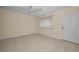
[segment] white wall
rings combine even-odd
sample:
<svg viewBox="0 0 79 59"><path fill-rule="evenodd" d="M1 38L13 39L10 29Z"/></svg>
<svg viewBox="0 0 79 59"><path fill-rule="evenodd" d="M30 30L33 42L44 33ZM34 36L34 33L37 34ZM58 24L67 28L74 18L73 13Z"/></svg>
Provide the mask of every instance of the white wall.
<svg viewBox="0 0 79 59"><path fill-rule="evenodd" d="M64 40L65 40L77 43L79 43L79 12L75 13L73 13L63 16L63 17L64 22L63 20L64 27L64 37L65 35Z"/></svg>
<svg viewBox="0 0 79 59"><path fill-rule="evenodd" d="M66 15L72 13L79 12L79 7L75 7L77 6L73 7L67 7L63 9L53 12L49 13L49 14L43 16L45 16L55 15L52 17L52 25L53 23L52 30L50 31L46 30L48 29L43 29L39 28L38 31L41 35L42 34L52 37L59 39L64 40L64 33L62 31L62 19L63 15ZM40 17L44 17L42 16L40 16ZM38 23L39 23L39 22L38 21Z"/></svg>
<svg viewBox="0 0 79 59"><path fill-rule="evenodd" d="M29 15L24 14L17 12L12 11L4 9L0 9L0 39L3 39L17 36L25 35L29 34L36 33L36 17Z"/></svg>
<svg viewBox="0 0 79 59"><path fill-rule="evenodd" d="M37 17L29 15L23 14L18 12L14 12L9 10L0 9L0 29L1 27L0 32L0 38L12 37L15 36L28 34L37 33L43 34L48 36L63 40L64 38L64 32L63 34L61 27L62 29L62 19L63 15L70 14L70 13L79 12L79 7L67 7L69 8L65 8L61 10L59 10L55 12L50 13L46 15L43 16L55 15L52 17L52 22L53 26L51 27L54 28L50 31L49 31L46 29L40 29L39 26L39 20L40 22L39 18L41 17Z"/></svg>

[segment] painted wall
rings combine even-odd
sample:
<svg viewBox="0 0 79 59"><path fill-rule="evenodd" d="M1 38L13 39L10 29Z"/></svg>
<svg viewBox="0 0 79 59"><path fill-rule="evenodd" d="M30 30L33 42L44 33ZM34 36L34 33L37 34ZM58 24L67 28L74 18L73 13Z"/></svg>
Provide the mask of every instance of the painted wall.
<svg viewBox="0 0 79 59"><path fill-rule="evenodd" d="M38 31L41 35L42 34L52 37L59 39L63 39L62 40L64 39L64 34L61 28L62 28L62 19L63 15L66 15L72 13L79 12L79 7L67 7L65 8L54 12L47 14L49 15L44 15L44 16L55 15L53 16L52 17L52 21L53 25L52 26L52 30L48 31L47 29L40 29L39 27ZM42 17L43 17L43 16L39 16ZM38 20L38 22L39 22L39 21Z"/></svg>
<svg viewBox="0 0 79 59"><path fill-rule="evenodd" d="M0 39L3 38L13 37L18 36L29 34L36 33L44 34L45 35L59 39L64 39L64 33L63 33L61 28L62 26L62 19L63 15L66 15L72 13L79 12L79 7L66 7L66 8L59 10L55 12L50 13L46 15L45 16L54 15L52 18L52 24L53 22L52 28L53 29L49 31L46 29L40 29L39 26L39 22L40 20L39 19L40 17L36 17L29 15L24 14L17 12L9 11L11 10L0 9ZM42 17L43 17L42 15L41 18Z"/></svg>
<svg viewBox="0 0 79 59"><path fill-rule="evenodd" d="M36 33L36 17L33 16L20 13L8 10L0 9L0 39L3 39L17 36L25 35L29 34Z"/></svg>
<svg viewBox="0 0 79 59"><path fill-rule="evenodd" d="M64 40L70 41L75 43L79 43L79 12L70 14L64 16L63 19L64 31Z"/></svg>

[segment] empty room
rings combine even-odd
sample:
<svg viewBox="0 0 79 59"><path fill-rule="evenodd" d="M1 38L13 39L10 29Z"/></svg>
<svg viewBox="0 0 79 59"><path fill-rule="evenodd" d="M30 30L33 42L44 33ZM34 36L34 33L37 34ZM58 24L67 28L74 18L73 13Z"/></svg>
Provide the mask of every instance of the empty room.
<svg viewBox="0 0 79 59"><path fill-rule="evenodd" d="M0 6L0 52L79 52L79 35L78 37L79 33L79 7L77 6Z"/></svg>

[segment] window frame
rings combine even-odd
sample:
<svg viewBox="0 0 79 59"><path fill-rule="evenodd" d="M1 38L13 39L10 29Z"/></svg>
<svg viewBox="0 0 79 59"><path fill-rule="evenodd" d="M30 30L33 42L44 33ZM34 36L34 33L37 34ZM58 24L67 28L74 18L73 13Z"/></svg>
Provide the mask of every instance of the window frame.
<svg viewBox="0 0 79 59"><path fill-rule="evenodd" d="M40 28L45 29L52 29L52 16L48 17L40 18ZM48 24L49 25L46 24L47 22Z"/></svg>

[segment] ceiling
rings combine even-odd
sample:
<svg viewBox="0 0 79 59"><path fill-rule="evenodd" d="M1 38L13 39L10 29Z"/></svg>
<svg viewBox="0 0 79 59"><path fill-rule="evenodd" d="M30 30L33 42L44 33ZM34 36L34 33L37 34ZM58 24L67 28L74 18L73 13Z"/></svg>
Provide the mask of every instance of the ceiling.
<svg viewBox="0 0 79 59"><path fill-rule="evenodd" d="M18 12L26 13L27 15L27 13L33 15L37 16L44 15L48 13L56 11L60 9L62 9L67 6L32 6L33 9L41 9L39 10L34 11L30 12L32 11L28 12L29 6L3 6L0 8L3 8L11 10Z"/></svg>

